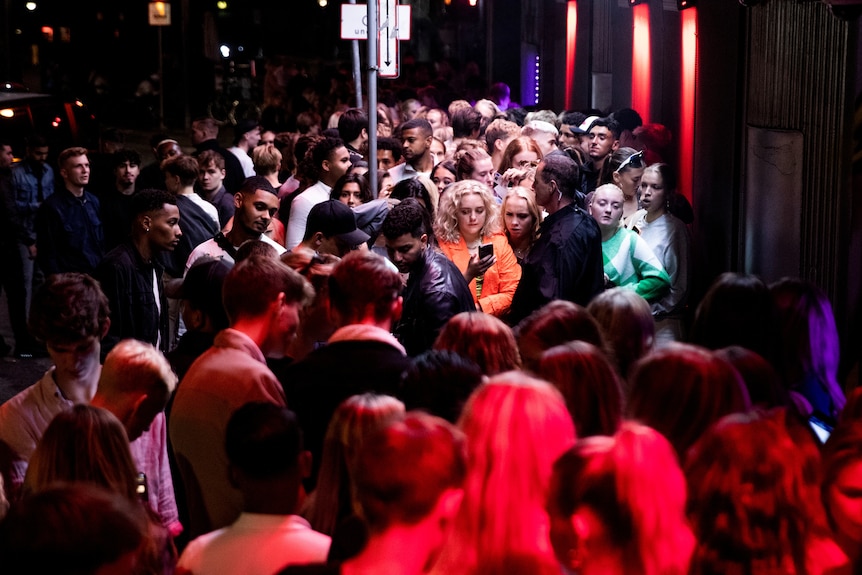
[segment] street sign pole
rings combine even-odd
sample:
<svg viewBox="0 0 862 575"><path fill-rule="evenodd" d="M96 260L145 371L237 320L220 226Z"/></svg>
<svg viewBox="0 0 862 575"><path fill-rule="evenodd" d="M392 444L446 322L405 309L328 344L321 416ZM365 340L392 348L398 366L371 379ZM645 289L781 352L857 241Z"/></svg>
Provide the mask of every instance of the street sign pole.
<svg viewBox="0 0 862 575"><path fill-rule="evenodd" d="M356 94L356 108L363 108L362 81L359 44L357 40L352 40L351 45L353 64L353 72ZM356 0L350 0L350 4L356 4Z"/></svg>
<svg viewBox="0 0 862 575"><path fill-rule="evenodd" d="M378 185L377 154L377 42L370 38L371 34L379 35L378 29L377 6L376 2L369 0L367 5L368 55L368 98L369 106L368 110L369 122L369 163L370 185L373 196L377 198Z"/></svg>
<svg viewBox="0 0 862 575"><path fill-rule="evenodd" d="M149 2L148 13L148 20L150 25L157 28L157 46L159 55L158 62L159 88L159 125L161 130L165 130L164 113L164 95L165 83L163 67L162 32L162 27L171 25L171 18L170 3L162 1Z"/></svg>
<svg viewBox="0 0 862 575"><path fill-rule="evenodd" d="M369 130L369 179L373 194L377 195L377 171L376 167L377 147L376 135L377 131L377 101L378 78L398 78L400 66L399 41L410 40L411 7L407 5L399 5L397 0L371 0L365 5L355 3L356 0L350 0L350 4L341 4L341 38L347 40L367 40L368 67L367 74ZM357 79L357 106L361 107L361 88ZM359 74L354 67L354 75L358 80ZM358 57L355 57L355 66L358 66Z"/></svg>

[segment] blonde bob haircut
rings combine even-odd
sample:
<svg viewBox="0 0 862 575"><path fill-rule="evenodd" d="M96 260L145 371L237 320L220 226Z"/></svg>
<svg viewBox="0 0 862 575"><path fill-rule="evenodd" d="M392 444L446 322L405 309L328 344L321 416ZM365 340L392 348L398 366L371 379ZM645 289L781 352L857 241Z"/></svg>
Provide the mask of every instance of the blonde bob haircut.
<svg viewBox="0 0 862 575"><path fill-rule="evenodd" d="M434 229L439 242L456 243L460 241L461 235L458 225L457 213L461 206L461 201L464 196L471 194L476 194L480 196L485 207L486 219L480 233L482 238L488 237L501 231L499 210L491 190L485 185L474 180L464 180L455 182L446 188L446 192L440 199L440 206L436 213Z"/></svg>

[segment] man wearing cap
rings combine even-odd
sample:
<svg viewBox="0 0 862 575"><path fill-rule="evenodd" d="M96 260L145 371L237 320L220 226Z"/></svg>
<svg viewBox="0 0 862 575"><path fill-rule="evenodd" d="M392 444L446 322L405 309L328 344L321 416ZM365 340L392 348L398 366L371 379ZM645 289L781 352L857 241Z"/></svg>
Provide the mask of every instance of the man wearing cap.
<svg viewBox="0 0 862 575"><path fill-rule="evenodd" d="M362 230L357 229L355 215L351 209L338 200L328 200L314 206L309 213L306 230L303 240L294 250L306 248L321 254L330 254L338 257L342 257L351 251L361 247L369 240L370 236Z"/></svg>
<svg viewBox="0 0 862 575"><path fill-rule="evenodd" d="M581 123L587 118L585 113L567 110L560 113L559 117L560 129L560 135L559 142L563 148L576 148L580 147L580 135L584 133L580 128Z"/></svg>
<svg viewBox="0 0 862 575"><path fill-rule="evenodd" d="M237 249L247 241L260 240L271 245L280 254L286 249L268 237L265 233L272 218L278 209L279 203L277 192L265 177L255 176L246 180L240 189L234 196L235 208L234 222L231 230L226 233L220 232L213 238L202 243L193 249L185 265L186 273L198 258L208 256L224 260L229 263L234 263Z"/></svg>
<svg viewBox="0 0 862 575"><path fill-rule="evenodd" d="M176 348L168 353L167 357L175 373L181 380L195 360L212 346L216 334L230 325L222 301L222 287L224 280L232 265L221 259L204 257L197 260L186 273L175 296L182 301L182 317L186 330L180 338Z"/></svg>
<svg viewBox="0 0 862 575"><path fill-rule="evenodd" d="M599 116L592 115L594 116L589 116L579 125L577 130L572 130L578 135L579 145L585 156L589 156L590 146L590 139L589 130L594 121L598 120Z"/></svg>
<svg viewBox="0 0 862 575"><path fill-rule="evenodd" d="M253 162L251 156L251 151L257 146L260 139L260 127L256 121L244 120L237 123L234 129L235 136L233 142L233 146L227 149L241 162L245 178L254 176L255 174Z"/></svg>

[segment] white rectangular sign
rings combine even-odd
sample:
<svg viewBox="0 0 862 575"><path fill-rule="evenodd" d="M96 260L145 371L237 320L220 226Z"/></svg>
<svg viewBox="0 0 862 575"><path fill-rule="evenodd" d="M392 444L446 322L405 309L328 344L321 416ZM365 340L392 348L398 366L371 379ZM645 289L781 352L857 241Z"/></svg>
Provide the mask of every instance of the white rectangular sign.
<svg viewBox="0 0 862 575"><path fill-rule="evenodd" d="M398 0L377 0L380 29L378 37L378 75L382 78L395 78L399 76L400 59L398 34L399 26Z"/></svg>
<svg viewBox="0 0 862 575"><path fill-rule="evenodd" d="M368 38L367 27L367 5L363 4L342 4L341 9L341 39L350 40L365 40ZM397 8L397 19L400 24L397 30L397 40L410 40L410 28L411 6L407 5L399 5ZM382 26L383 19L381 17L377 22Z"/></svg>

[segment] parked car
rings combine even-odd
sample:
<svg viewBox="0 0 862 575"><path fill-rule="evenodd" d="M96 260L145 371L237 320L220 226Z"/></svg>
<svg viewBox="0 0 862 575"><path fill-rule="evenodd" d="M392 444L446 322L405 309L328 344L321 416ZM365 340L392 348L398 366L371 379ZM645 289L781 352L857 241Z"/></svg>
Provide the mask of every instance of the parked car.
<svg viewBox="0 0 862 575"><path fill-rule="evenodd" d="M48 141L50 151L49 160L52 164L60 151L71 146L81 146L91 150L98 150L99 134L99 126L96 119L83 102L77 99L65 99L46 94L32 93L16 84L2 84L0 91L0 136L10 141L16 159L22 158L25 152L25 138L35 132L44 136Z"/></svg>

